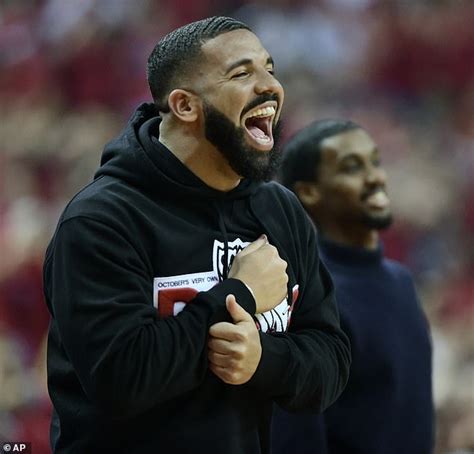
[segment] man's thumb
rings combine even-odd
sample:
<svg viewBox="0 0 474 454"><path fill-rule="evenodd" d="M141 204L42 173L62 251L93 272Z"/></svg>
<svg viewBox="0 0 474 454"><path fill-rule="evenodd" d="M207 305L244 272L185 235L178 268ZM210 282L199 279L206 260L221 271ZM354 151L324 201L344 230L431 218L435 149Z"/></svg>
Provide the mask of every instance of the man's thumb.
<svg viewBox="0 0 474 454"><path fill-rule="evenodd" d="M245 321L252 320L250 314L243 309L237 302L234 295L230 294L226 296L226 307L228 311L231 316L234 323L237 323Z"/></svg>
<svg viewBox="0 0 474 454"><path fill-rule="evenodd" d="M259 238L251 243L242 250L239 253L240 256L244 256L251 253L255 251L264 245L268 243L268 239L265 234L262 234Z"/></svg>

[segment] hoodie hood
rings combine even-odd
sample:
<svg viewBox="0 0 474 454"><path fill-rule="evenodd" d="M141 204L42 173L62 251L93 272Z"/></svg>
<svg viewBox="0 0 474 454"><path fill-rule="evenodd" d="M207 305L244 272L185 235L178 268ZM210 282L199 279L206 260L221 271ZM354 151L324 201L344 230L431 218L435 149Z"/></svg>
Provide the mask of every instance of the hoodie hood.
<svg viewBox="0 0 474 454"><path fill-rule="evenodd" d="M100 166L95 175L95 179L104 176L111 176L117 178L146 192L155 195L175 197L190 196L215 199L223 198L230 199L247 197L256 191L260 184L244 178L237 187L228 192L219 191L208 186L182 163L172 152L159 141L159 125L161 121L154 103L143 103L135 111L125 128L119 136L107 144L102 155Z"/></svg>

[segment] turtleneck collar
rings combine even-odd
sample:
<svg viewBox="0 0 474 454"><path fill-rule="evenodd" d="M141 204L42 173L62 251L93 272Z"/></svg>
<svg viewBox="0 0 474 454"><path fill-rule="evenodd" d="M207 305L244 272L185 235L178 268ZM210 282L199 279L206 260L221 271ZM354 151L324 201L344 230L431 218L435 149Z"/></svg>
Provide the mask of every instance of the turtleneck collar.
<svg viewBox="0 0 474 454"><path fill-rule="evenodd" d="M383 247L380 242L376 250L371 250L362 248L343 245L331 241L324 237L320 237L319 242L322 258L339 265L350 266L374 266L381 263L383 256Z"/></svg>

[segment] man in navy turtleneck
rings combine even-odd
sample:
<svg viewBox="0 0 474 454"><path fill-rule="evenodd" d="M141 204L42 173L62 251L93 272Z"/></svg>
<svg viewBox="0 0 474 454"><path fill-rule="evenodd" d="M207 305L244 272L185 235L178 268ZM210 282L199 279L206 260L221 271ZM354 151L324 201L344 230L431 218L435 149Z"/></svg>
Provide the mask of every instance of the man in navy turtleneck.
<svg viewBox="0 0 474 454"><path fill-rule="evenodd" d="M431 371L431 345L428 325L419 303L409 271L400 264L384 257L378 231L388 227L392 220L389 200L386 191L386 175L380 164L380 153L370 135L358 125L350 121L326 120L313 123L294 136L286 146L281 178L283 183L295 192L320 231L321 255L334 280L342 327L351 339L353 360L348 385L339 399L321 415L293 415L276 408L273 426L273 454L293 452L301 454L427 454L432 452L434 435Z"/></svg>

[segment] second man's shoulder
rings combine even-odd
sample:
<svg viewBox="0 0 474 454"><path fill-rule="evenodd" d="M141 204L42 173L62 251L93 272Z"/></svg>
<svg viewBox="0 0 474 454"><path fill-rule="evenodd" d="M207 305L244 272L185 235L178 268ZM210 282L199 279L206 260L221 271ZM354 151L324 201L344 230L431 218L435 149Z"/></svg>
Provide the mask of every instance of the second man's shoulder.
<svg viewBox="0 0 474 454"><path fill-rule="evenodd" d="M402 281L408 282L411 285L413 285L413 279L414 281L413 275L411 271L407 266L403 264L398 261L388 258L383 258L383 264L384 268L394 277Z"/></svg>

